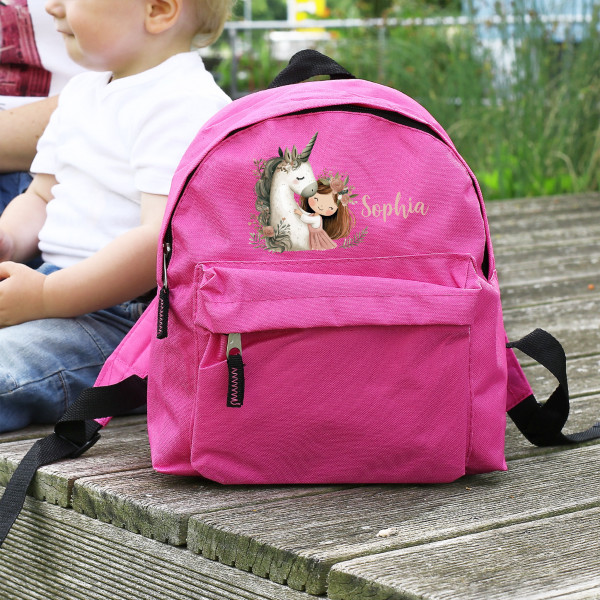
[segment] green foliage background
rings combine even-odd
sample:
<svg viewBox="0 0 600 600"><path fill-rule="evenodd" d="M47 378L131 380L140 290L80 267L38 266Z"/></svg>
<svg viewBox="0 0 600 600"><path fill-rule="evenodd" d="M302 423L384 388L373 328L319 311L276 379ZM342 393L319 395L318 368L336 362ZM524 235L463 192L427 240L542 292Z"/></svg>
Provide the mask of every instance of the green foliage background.
<svg viewBox="0 0 600 600"><path fill-rule="evenodd" d="M581 40L567 39L559 44L553 41L553 31L532 11L518 11L518 0L514 0L518 20L512 32L506 25L500 26L500 38L505 51L514 55L511 72L498 75L492 54L483 46L474 26L357 28L331 31L332 39L315 47L337 60L356 76L394 87L418 100L447 131L475 173L487 199L533 196L600 190L600 42L598 9ZM461 13L455 0L440 0L433 4L415 0L398 3L394 0L367 1L327 0L331 18L384 16L393 17L436 16ZM253 32L249 45L239 57L237 88L245 93L265 88L284 65L273 60L265 31ZM219 68L223 87L231 87L231 59L222 62ZM253 0L253 5L270 14L278 0Z"/></svg>

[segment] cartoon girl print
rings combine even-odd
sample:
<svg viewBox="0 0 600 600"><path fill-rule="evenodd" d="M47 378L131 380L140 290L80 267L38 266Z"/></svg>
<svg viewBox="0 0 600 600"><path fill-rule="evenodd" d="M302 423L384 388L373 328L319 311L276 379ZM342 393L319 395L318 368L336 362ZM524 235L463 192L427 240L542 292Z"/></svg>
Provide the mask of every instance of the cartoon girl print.
<svg viewBox="0 0 600 600"><path fill-rule="evenodd" d="M354 226L354 217L348 207L350 197L341 178L337 177L332 179L326 178L319 178L317 191L314 196L307 197L301 196L301 208L294 211L303 223L307 224L309 233L309 244L311 250L327 250L336 248L337 244L333 240L345 237Z"/></svg>

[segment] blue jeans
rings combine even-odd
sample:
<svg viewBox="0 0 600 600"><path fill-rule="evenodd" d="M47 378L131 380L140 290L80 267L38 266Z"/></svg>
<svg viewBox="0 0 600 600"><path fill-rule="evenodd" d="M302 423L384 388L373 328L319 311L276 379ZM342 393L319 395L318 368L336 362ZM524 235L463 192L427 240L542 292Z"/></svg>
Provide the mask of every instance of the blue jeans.
<svg viewBox="0 0 600 600"><path fill-rule="evenodd" d="M29 186L32 180L31 175L27 172L13 172L9 173L0 173L0 214L2 213L10 201L25 191ZM35 257L26 263L32 268L38 268L42 262L39 257Z"/></svg>
<svg viewBox="0 0 600 600"><path fill-rule="evenodd" d="M38 320L0 329L0 432L15 430L33 423L54 423L60 418L69 404L74 401L82 390L93 385L105 361L143 312L148 304L134 300L111 308L75 318ZM44 264L38 269L46 275L58 269L54 265Z"/></svg>
<svg viewBox="0 0 600 600"><path fill-rule="evenodd" d="M26 172L13 172L9 173L0 173L0 214L11 200L25 191L33 179L30 174Z"/></svg>

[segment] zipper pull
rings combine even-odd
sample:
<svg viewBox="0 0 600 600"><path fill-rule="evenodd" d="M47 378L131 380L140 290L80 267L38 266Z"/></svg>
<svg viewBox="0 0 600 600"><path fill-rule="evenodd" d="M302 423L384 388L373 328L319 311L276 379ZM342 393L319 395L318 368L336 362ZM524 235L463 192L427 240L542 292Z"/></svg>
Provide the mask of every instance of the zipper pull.
<svg viewBox="0 0 600 600"><path fill-rule="evenodd" d="M162 339L166 338L168 334L168 321L169 299L169 291L167 277L167 267L171 255L172 249L171 243L166 240L163 244L163 258L162 281L162 286L159 295L157 329L157 338Z"/></svg>
<svg viewBox="0 0 600 600"><path fill-rule="evenodd" d="M239 407L243 406L245 381L244 372L244 364L242 358L242 354L241 333L228 333L226 354L228 369L228 382L227 407Z"/></svg>

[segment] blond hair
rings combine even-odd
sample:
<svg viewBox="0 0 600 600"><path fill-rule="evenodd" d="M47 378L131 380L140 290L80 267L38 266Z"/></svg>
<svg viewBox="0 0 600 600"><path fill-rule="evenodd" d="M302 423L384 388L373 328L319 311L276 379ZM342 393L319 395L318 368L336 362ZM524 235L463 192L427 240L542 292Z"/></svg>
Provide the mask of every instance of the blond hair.
<svg viewBox="0 0 600 600"><path fill-rule="evenodd" d="M198 48L209 46L219 38L224 28L226 22L231 14L232 8L236 0L193 0L196 8L197 28L193 41L192 46Z"/></svg>

